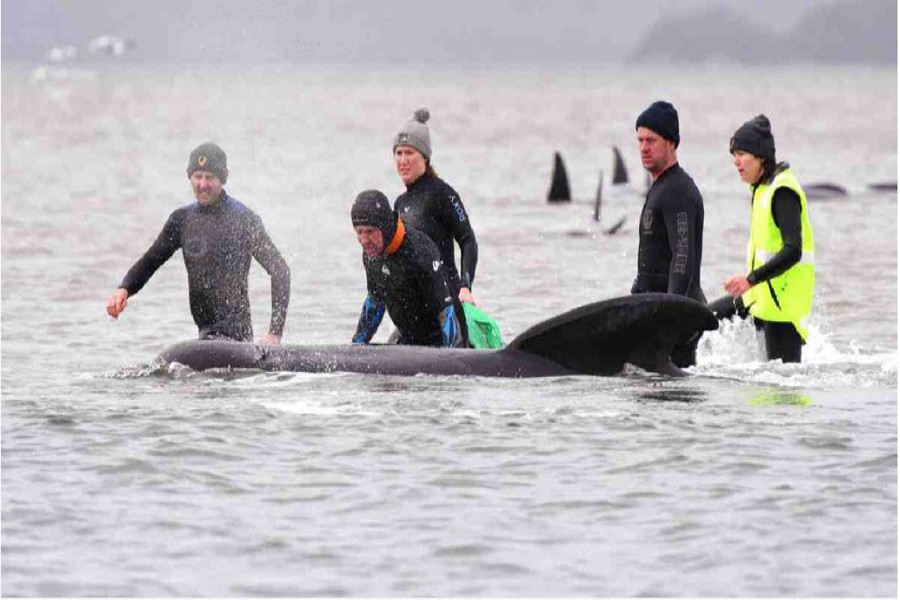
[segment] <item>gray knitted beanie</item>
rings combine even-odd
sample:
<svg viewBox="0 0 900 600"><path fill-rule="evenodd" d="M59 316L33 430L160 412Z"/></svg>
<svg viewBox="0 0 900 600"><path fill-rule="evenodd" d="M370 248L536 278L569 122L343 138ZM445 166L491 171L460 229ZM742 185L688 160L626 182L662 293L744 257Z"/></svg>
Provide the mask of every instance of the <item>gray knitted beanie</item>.
<svg viewBox="0 0 900 600"><path fill-rule="evenodd" d="M424 156L426 160L430 160L431 154L430 136L427 122L430 117L429 109L423 107L415 111L414 118L406 123L395 137L393 145L393 150L402 145L413 147L417 150Z"/></svg>

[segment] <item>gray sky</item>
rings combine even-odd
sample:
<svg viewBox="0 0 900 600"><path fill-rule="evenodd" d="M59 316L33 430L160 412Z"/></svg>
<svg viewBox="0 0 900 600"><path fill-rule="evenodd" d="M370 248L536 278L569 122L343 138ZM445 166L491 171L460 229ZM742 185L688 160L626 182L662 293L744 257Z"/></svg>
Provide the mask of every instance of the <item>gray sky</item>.
<svg viewBox="0 0 900 600"><path fill-rule="evenodd" d="M686 13L721 5L746 15L748 20L764 27L777 23L782 32L793 26L804 11L817 4L847 2L849 0L677 0L412 0L151 0L144 2L128 0L7 0L2 3L2 60L42 60L51 46L72 45L83 49L91 38L108 33L131 38L137 43L130 59L147 61L250 62L285 60L395 62L521 62L562 60L589 63L617 62L625 58L662 14Z"/></svg>

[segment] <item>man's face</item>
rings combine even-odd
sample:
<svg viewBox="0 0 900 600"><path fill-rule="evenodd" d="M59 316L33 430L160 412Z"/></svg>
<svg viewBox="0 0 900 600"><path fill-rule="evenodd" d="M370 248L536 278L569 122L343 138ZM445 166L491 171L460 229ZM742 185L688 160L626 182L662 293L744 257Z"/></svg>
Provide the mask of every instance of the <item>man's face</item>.
<svg viewBox="0 0 900 600"><path fill-rule="evenodd" d="M378 256L383 250L385 245L381 230L375 227L365 226L354 226L358 240L364 251L368 256L373 257Z"/></svg>
<svg viewBox="0 0 900 600"><path fill-rule="evenodd" d="M218 177L210 171L198 170L192 173L190 179L194 194L198 202L202 205L209 205L218 198L222 190L222 184Z"/></svg>
<svg viewBox="0 0 900 600"><path fill-rule="evenodd" d="M638 127L636 131L639 147L642 165L652 175L656 176L668 167L674 160L675 147L673 142L664 138L654 131L645 127Z"/></svg>
<svg viewBox="0 0 900 600"><path fill-rule="evenodd" d="M411 146L399 145L394 151L396 171L405 185L409 185L421 176L426 171L426 162L424 156L417 150Z"/></svg>

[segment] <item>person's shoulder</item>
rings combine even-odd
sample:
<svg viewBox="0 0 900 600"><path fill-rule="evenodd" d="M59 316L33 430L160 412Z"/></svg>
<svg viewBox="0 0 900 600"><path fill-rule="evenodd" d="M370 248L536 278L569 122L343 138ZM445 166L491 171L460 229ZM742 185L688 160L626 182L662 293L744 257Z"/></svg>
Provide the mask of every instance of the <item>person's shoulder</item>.
<svg viewBox="0 0 900 600"><path fill-rule="evenodd" d="M691 192L695 199L702 202L702 196L696 183L692 176L679 164L673 168L673 179L686 189Z"/></svg>
<svg viewBox="0 0 900 600"><path fill-rule="evenodd" d="M245 204L236 198L226 193L223 199L224 205L229 209L241 213L246 213L253 214L253 211Z"/></svg>
<svg viewBox="0 0 900 600"><path fill-rule="evenodd" d="M441 190L443 195L446 195L448 199L459 198L459 196L455 189L448 183L444 180L438 176L434 176L435 186Z"/></svg>

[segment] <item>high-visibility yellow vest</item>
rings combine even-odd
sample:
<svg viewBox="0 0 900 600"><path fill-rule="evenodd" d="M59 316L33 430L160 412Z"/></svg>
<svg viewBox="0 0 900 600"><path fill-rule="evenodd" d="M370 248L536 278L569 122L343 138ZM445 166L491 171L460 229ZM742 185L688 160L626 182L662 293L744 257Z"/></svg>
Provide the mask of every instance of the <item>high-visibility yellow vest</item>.
<svg viewBox="0 0 900 600"><path fill-rule="evenodd" d="M794 191L799 197L801 204L802 254L799 262L780 275L764 282L760 282L745 293L742 297L743 302L753 316L766 321L793 323L801 337L806 340L808 333L807 322L811 309L815 284L813 231L808 217L807 199L796 177L789 168L777 173L771 182L757 185L753 192L750 237L747 247L747 263L748 273L765 263L783 248L783 240L772 214L772 201L775 191L782 186Z"/></svg>

